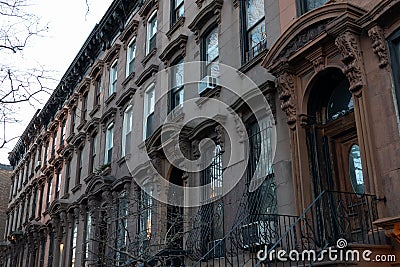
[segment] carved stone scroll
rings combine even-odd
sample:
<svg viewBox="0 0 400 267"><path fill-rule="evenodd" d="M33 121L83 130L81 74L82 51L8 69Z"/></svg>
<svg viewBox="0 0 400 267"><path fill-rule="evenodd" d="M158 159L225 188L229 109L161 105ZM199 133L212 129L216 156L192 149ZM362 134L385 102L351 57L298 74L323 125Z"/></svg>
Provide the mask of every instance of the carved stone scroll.
<svg viewBox="0 0 400 267"><path fill-rule="evenodd" d="M378 56L379 62L379 66L380 68L384 68L388 65L389 59L388 50L382 28L378 26L375 26L369 30L368 34L372 42L372 45L374 53Z"/></svg>

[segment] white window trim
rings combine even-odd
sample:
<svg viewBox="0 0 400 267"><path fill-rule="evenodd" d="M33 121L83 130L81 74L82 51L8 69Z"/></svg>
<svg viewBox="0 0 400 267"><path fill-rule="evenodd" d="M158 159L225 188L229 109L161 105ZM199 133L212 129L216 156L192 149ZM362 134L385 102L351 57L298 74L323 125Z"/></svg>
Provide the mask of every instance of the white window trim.
<svg viewBox="0 0 400 267"><path fill-rule="evenodd" d="M114 130L113 130L111 138L111 142L109 144L108 142L109 138L108 137L109 132L110 134L110 129L114 127L114 123L110 123L107 128L106 133L106 137L105 135L106 140L105 145L105 152L104 163L106 164L112 161L110 160L112 159L108 159L108 151L113 148Z"/></svg>
<svg viewBox="0 0 400 267"><path fill-rule="evenodd" d="M130 62L136 58L136 48L135 49L135 53L134 53L132 58L130 58L131 52L132 47L131 49L132 44L136 43L136 38L133 38L128 44L127 48L126 65L126 76L127 78L130 74L129 65L130 67ZM136 47L136 45L134 46Z"/></svg>
<svg viewBox="0 0 400 267"><path fill-rule="evenodd" d="M151 21L155 18L157 22L157 25L155 34L157 34L157 32L158 22L156 17L157 15L157 11L159 10L155 10L149 17L147 21L147 27L146 25L147 30L146 35L146 56L150 51L150 38L151 40L150 33L150 21Z"/></svg>
<svg viewBox="0 0 400 267"><path fill-rule="evenodd" d="M133 107L134 106L130 105L125 109L124 114L123 122L122 141L122 156L125 156L126 154L126 137L129 132L132 132L133 124L132 126L133 116ZM130 112L130 119L131 117L130 128L128 132L127 125L127 116Z"/></svg>
<svg viewBox="0 0 400 267"><path fill-rule="evenodd" d="M153 82L152 84L148 86L148 87L145 91L144 96L144 100L143 125L143 140L146 140L147 136L147 117L152 113L148 113L148 95L149 91L154 90L154 106L155 104L155 85Z"/></svg>
<svg viewBox="0 0 400 267"><path fill-rule="evenodd" d="M117 77L118 72L117 67L118 60L116 59L111 65L110 69L109 78L109 97L112 93L116 92L116 83L118 78ZM113 79L113 75L115 71L115 79Z"/></svg>

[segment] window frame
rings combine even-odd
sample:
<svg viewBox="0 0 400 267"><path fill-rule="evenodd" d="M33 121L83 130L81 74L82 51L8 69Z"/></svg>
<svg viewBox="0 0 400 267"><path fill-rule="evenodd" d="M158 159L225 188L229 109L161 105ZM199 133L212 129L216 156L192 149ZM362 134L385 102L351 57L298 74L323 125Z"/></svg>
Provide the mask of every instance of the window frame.
<svg viewBox="0 0 400 267"><path fill-rule="evenodd" d="M50 177L48 181L47 191L46 202L46 210L49 209L52 199L53 183L53 177Z"/></svg>
<svg viewBox="0 0 400 267"><path fill-rule="evenodd" d="M146 30L146 55L148 55L156 46L156 41L158 29L157 30L158 24L158 17L157 19L158 10L154 10L149 17L147 21ZM154 32L152 36L150 36L150 31L153 19L154 21L155 19L155 34ZM155 38L154 43L154 47L150 47L152 44L153 38Z"/></svg>
<svg viewBox="0 0 400 267"><path fill-rule="evenodd" d="M184 4L184 0L182 0L180 4L176 5L177 0L170 0L170 27L172 27L182 16L183 18L185 13ZM179 16L177 15L181 8L183 9L183 14Z"/></svg>
<svg viewBox="0 0 400 267"><path fill-rule="evenodd" d="M98 135L97 133L92 136L91 135L90 150L89 168L89 172L88 173L90 174L94 172L94 167L96 158L98 154L98 150L97 143L98 139Z"/></svg>
<svg viewBox="0 0 400 267"><path fill-rule="evenodd" d="M325 3L317 7L310 9L309 10L307 0L296 0L296 2L297 16L299 17L312 10L320 7L328 2L328 0L325 0Z"/></svg>
<svg viewBox="0 0 400 267"><path fill-rule="evenodd" d="M123 116L123 120L122 139L122 145L121 149L122 157L126 156L128 152L129 155L131 151L131 146L133 127L133 105L130 105L125 108ZM130 122L128 125L129 119L130 117ZM129 136L129 141L128 138L128 134ZM128 127L129 124L129 129Z"/></svg>
<svg viewBox="0 0 400 267"><path fill-rule="evenodd" d="M135 63L137 47L136 42L136 38L132 38L132 39L128 44L127 48L126 61L126 77L128 77L131 73L135 72ZM133 48L134 45L134 49L131 48ZM133 50L133 52L131 51Z"/></svg>
<svg viewBox="0 0 400 267"><path fill-rule="evenodd" d="M220 41L219 38L219 30L218 25L213 24L206 30L202 36L201 41L201 61L203 62L202 67L202 78L211 75L211 66L214 64L219 64L220 53L219 48ZM217 38L218 42L217 46L218 56L214 58L209 63L208 58L208 54L209 54L207 42L208 37L214 32L215 31ZM210 66L210 73L208 73L208 70Z"/></svg>
<svg viewBox="0 0 400 267"><path fill-rule="evenodd" d="M393 33L387 40L389 48L391 67L392 65L392 72L394 87L395 101L396 101L395 105L397 108L397 112L400 113L400 74L398 73L400 69L400 29L399 29ZM399 52L398 54L396 51L396 47L398 48Z"/></svg>
<svg viewBox="0 0 400 267"><path fill-rule="evenodd" d="M112 160L113 145L114 133L114 122L112 122L107 126L105 138L105 149L104 164L110 164ZM109 137L109 134L111 134L111 137ZM112 141L109 141L110 140Z"/></svg>
<svg viewBox="0 0 400 267"><path fill-rule="evenodd" d="M117 89L118 71L118 59L117 59L115 60L114 60L110 67L109 78L109 90L108 92L110 97L113 93L116 93Z"/></svg>
<svg viewBox="0 0 400 267"><path fill-rule="evenodd" d="M267 36L261 41L256 45L257 47L260 43L261 49L256 54L254 53L250 58L250 53L256 46L251 47L250 41L249 36L250 38L250 32L255 29L264 22L265 32L266 34L266 22L265 5L264 8L264 16L255 23L250 27L248 27L248 5L247 7L248 0L244 1L240 1L240 9L241 27L241 31L242 53L242 65L250 61L267 48Z"/></svg>
<svg viewBox="0 0 400 267"><path fill-rule="evenodd" d="M154 131L154 125L155 101L155 84L153 83L149 85L145 91L144 96L144 108L143 129L143 140L146 140ZM149 126L149 121L148 121L151 116L153 117L151 128L150 130ZM153 92L153 100L152 102L149 98L150 92Z"/></svg>
<svg viewBox="0 0 400 267"><path fill-rule="evenodd" d="M185 74L184 65L184 59L180 57L176 59L172 65L171 69L170 80L170 87L171 89L169 95L169 111L173 110L177 107L182 105L184 101L184 78ZM177 85L176 80L177 67L178 65L182 65L183 74L183 83L179 85ZM182 103L176 104L175 100L175 96L179 94L181 91L183 95Z"/></svg>

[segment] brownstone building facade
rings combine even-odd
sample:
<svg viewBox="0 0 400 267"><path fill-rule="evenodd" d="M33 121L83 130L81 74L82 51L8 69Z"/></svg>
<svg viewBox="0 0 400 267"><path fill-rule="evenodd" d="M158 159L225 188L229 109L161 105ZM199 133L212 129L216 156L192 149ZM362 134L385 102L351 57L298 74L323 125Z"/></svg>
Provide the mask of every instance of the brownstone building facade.
<svg viewBox="0 0 400 267"><path fill-rule="evenodd" d="M398 252L400 213L396 191L400 180L399 134L400 56L400 0L369 1L279 0L207 0L135 1L115 0L87 40L45 106L34 116L9 158L13 169L0 266L285 266L331 264L327 258L298 260L260 257L260 250L268 255L276 249L305 251L314 250L319 257L325 249L339 246L338 240L345 239L348 247L384 255L388 261L381 266L394 266ZM375 262L353 260L352 264L376 266Z"/></svg>
<svg viewBox="0 0 400 267"><path fill-rule="evenodd" d="M8 208L8 199L10 187L10 178L12 173L12 169L11 166L0 164L0 192L3 192L0 196L0 228L1 226L0 235L4 236L5 225L7 219L6 212Z"/></svg>

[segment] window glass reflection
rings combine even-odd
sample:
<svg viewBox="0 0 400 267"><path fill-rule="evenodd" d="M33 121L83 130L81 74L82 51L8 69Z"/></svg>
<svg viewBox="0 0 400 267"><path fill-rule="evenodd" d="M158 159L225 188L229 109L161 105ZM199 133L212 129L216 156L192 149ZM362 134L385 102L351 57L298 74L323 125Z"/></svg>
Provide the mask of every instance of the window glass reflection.
<svg viewBox="0 0 400 267"><path fill-rule="evenodd" d="M365 192L365 188L363 176L363 171L361 159L360 150L358 145L353 145L351 148L349 155L349 166L350 178L351 182L354 192L360 194L364 194Z"/></svg>

